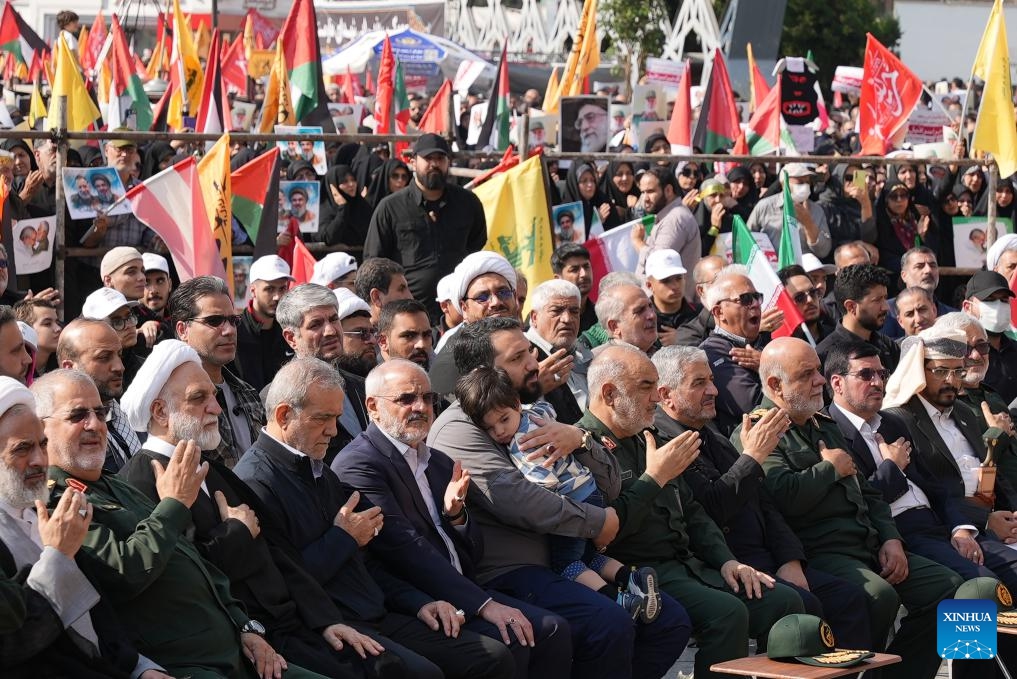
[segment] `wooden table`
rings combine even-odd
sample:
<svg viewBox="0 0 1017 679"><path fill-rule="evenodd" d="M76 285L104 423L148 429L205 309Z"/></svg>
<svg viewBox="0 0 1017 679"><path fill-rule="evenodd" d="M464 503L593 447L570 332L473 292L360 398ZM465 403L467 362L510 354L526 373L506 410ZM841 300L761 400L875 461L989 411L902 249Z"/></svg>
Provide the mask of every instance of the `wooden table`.
<svg viewBox="0 0 1017 679"><path fill-rule="evenodd" d="M710 669L715 672L772 679L831 679L901 662L901 656L890 654L878 653L874 656L853 667L820 667L794 662L787 662L772 660L764 655L742 658L713 665Z"/></svg>

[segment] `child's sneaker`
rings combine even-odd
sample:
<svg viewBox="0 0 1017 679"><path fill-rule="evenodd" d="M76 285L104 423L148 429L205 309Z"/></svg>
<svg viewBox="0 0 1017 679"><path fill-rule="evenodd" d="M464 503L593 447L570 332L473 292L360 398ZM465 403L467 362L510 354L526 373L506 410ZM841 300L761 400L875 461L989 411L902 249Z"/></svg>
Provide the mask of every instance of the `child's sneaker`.
<svg viewBox="0 0 1017 679"><path fill-rule="evenodd" d="M619 605L626 609L634 621L645 620L644 604L646 597L642 595L630 593L626 591L619 591L616 601Z"/></svg>
<svg viewBox="0 0 1017 679"><path fill-rule="evenodd" d="M630 575L627 592L643 599L643 609L641 613L641 620L646 623L651 623L658 617L661 609L661 597L657 585L657 575L654 569L650 567L642 567L637 569L633 569Z"/></svg>

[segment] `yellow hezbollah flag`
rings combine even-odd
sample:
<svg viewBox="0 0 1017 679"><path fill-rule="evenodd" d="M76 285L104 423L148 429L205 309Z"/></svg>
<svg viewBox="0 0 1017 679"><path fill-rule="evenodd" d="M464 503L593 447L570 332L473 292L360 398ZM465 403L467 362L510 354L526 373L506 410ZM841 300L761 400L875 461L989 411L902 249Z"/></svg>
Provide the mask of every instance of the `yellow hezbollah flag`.
<svg viewBox="0 0 1017 679"><path fill-rule="evenodd" d="M553 68L548 81L543 99L545 108L543 110L547 111L546 106L548 102L555 102L555 112L557 109L556 99L560 85L559 80L559 67L555 66Z"/></svg>
<svg viewBox="0 0 1017 679"><path fill-rule="evenodd" d="M187 93L183 100L187 106L188 115L196 115L200 104L203 86L203 73L201 64L188 23L185 19L180 7L179 0L173 0L173 39L170 66L175 72L180 91Z"/></svg>
<svg viewBox="0 0 1017 679"><path fill-rule="evenodd" d="M47 110L42 96L39 76L37 75L34 81L30 99L30 105L27 118L30 129L36 129L37 122L47 118Z"/></svg>
<svg viewBox="0 0 1017 679"><path fill-rule="evenodd" d="M273 131L276 124L287 125L296 125L296 120L291 99L287 68L281 40L277 42L276 50L269 77L262 108L262 118L258 130L263 133L268 133Z"/></svg>
<svg viewBox="0 0 1017 679"><path fill-rule="evenodd" d="M550 262L554 246L552 236L549 207L540 156L535 156L513 168L496 175L473 190L482 203L488 227L488 240L484 248L502 254L534 284L553 278ZM529 300L522 311L524 319L529 313Z"/></svg>
<svg viewBox="0 0 1017 679"><path fill-rule="evenodd" d="M558 90L551 99L544 102L544 111L557 112L560 98L582 94L584 80L600 64L600 42L597 36L597 0L584 0L583 8L574 42L563 72Z"/></svg>
<svg viewBox="0 0 1017 679"><path fill-rule="evenodd" d="M51 101L56 102L61 95L66 97L67 131L83 131L99 117L99 111L86 89L76 62L62 35L58 37L56 48L56 66L52 89ZM59 128L58 106L51 104L48 119L48 128L53 129Z"/></svg>
<svg viewBox="0 0 1017 679"><path fill-rule="evenodd" d="M198 177L208 217L208 222L212 228L213 236L217 242L226 273L226 281L232 285L233 278L232 249L231 243L232 231L231 195L230 134L225 132L197 164Z"/></svg>
<svg viewBox="0 0 1017 679"><path fill-rule="evenodd" d="M990 15L986 30L982 38L973 68L974 74L985 81L983 94L972 141L972 151L980 151L992 154L998 166L1001 177L1008 177L1017 172L1017 122L1013 104L1007 38L1001 0L996 0Z"/></svg>

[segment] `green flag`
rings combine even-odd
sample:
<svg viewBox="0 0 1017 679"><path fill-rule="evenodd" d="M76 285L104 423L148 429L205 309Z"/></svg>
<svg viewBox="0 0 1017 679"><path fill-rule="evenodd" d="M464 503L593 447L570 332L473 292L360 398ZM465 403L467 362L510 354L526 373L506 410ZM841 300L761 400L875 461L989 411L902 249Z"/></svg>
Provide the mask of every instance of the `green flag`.
<svg viewBox="0 0 1017 679"><path fill-rule="evenodd" d="M800 264L802 255L799 231L800 227L795 212L795 207L791 195L789 179L785 171L783 175L783 220L780 241L778 249L778 270L794 264Z"/></svg>

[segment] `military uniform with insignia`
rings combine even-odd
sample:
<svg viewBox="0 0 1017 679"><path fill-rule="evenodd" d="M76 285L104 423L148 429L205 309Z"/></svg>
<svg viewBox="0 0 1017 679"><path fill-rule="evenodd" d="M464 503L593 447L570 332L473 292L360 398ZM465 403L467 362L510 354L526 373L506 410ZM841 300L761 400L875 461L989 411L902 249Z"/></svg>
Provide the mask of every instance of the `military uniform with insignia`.
<svg viewBox="0 0 1017 679"><path fill-rule="evenodd" d="M951 596L961 582L961 578L949 569L917 555L907 554L908 575L902 582L892 586L880 576L879 550L887 540L902 540L892 520L889 506L861 474L839 478L833 464L823 459L819 451L821 442L828 448L847 450L848 446L836 423L824 413L817 413L803 424L793 424L763 465L766 476L766 484L778 507L802 542L811 566L862 586L868 596L874 646L880 649L889 635L901 604L907 608L908 613L888 650L903 657L899 676L919 678L935 676L941 663L934 644L936 625L935 613L938 602ZM751 416L756 419L775 404L765 396L760 406ZM742 451L739 426L731 436L732 443Z"/></svg>

